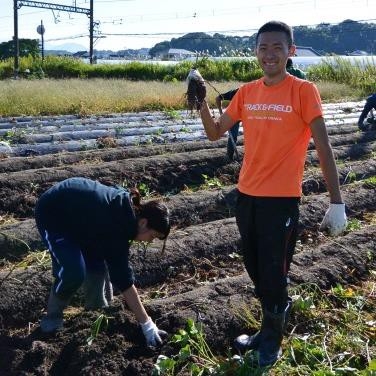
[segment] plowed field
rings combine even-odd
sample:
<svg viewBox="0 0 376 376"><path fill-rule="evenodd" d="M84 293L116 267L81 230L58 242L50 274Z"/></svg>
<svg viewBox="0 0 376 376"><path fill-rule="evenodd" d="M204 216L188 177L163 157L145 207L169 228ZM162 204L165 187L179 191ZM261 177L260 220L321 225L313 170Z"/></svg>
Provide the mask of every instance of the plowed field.
<svg viewBox="0 0 376 376"><path fill-rule="evenodd" d="M82 295L78 293L67 312L65 328L55 335L42 335L38 329L38 321L45 307L52 278L48 261L38 260L31 265L24 260L43 247L33 221L33 207L39 195L54 183L71 176L85 176L105 183L138 186L147 197L163 197L171 209L174 228L168 240L165 254L161 257L159 250L161 245L157 242L145 250L135 244L131 251L131 262L136 274L138 288L148 312L160 328L172 335L185 325L188 317L203 324L208 343L216 354L226 355L234 337L244 331L244 323L235 312L244 303L252 307L255 302L251 284L241 261L239 236L234 217L235 189L241 161L230 161L226 154L226 137L215 143L206 140L200 120L184 112L175 114L143 113L84 118L69 116L34 118L25 117L0 119L0 137L9 142L0 144L0 217L3 223L0 230L0 375L150 375L159 354L171 355L175 351L167 341L160 349L145 348L141 331L134 318L117 296L105 313L109 318L108 328L99 334L90 347L86 342L93 322L100 312L86 312L82 310ZM361 224L359 228L332 240L317 230L329 203L313 144L309 147L304 178L298 243L290 275L292 285L310 281L325 290L340 282L343 286L360 283L376 265L375 182L368 178L376 177L376 131L359 132L356 125L361 102L324 105L327 128L336 158L349 219ZM238 149L241 158L244 151L240 135Z"/></svg>

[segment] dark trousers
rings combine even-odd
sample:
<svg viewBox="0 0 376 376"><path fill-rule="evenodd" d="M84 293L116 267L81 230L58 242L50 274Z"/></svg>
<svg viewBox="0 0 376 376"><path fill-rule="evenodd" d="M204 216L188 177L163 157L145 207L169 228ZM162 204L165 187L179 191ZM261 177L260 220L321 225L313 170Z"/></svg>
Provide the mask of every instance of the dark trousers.
<svg viewBox="0 0 376 376"><path fill-rule="evenodd" d="M236 210L236 219L242 241L242 250L245 267L255 286L255 292L265 307L271 312L278 312L286 307L288 295L287 288L287 277L296 243L299 214L299 198L291 197L253 197L239 192Z"/></svg>
<svg viewBox="0 0 376 376"><path fill-rule="evenodd" d="M54 293L61 299L69 299L83 283L86 275L86 271L89 270L97 272L104 272L106 266L104 260L102 259L93 258L83 254L80 246L63 234L46 230L39 225L38 229L44 242L48 248L51 255L52 265L52 272L55 279L53 286Z"/></svg>
<svg viewBox="0 0 376 376"><path fill-rule="evenodd" d="M362 125L364 120L372 109L376 109L376 100L373 96L369 98L368 97L365 104L358 121L358 125Z"/></svg>
<svg viewBox="0 0 376 376"><path fill-rule="evenodd" d="M229 131L232 135L233 138L236 143L237 140L239 131L240 123L241 122L236 122Z"/></svg>

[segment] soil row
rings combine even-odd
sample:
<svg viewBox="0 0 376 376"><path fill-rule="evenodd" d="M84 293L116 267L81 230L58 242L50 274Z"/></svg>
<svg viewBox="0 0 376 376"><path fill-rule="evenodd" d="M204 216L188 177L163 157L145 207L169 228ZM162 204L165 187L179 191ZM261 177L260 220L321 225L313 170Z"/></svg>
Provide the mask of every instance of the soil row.
<svg viewBox="0 0 376 376"><path fill-rule="evenodd" d="M196 116L187 116L187 112L182 111L173 114L163 113L115 114L108 116L95 116L87 118L78 118L74 116L46 117L37 118L25 117L2 119L0 126L0 137L11 143L12 148L0 143L0 153L4 155L14 155L31 156L68 151L72 152L86 149L92 149L153 143L163 143L175 141L205 139L201 120ZM343 127L356 124L360 109L359 104L349 102L349 107L336 108L329 105L324 105L325 119L330 133L334 130L344 132Z"/></svg>
<svg viewBox="0 0 376 376"><path fill-rule="evenodd" d="M26 337L11 341L6 332L13 320L3 320L3 328L0 335L0 357L5 369L15 370L29 368L43 370L49 374L61 374L63 369L71 374L82 375L92 374L92 370L105 368L108 372L116 374L129 374L133 371L137 371L139 375L150 375L156 354L151 351L147 352L141 347L139 353L135 344L142 339L140 331L134 319L123 307L120 300L116 299L106 313L111 318L109 326L105 333L101 333L91 347L85 346L85 342L90 333L90 327L96 317L95 313L80 313L67 318L64 330L58 336L46 338L37 331ZM248 277L244 273L238 276L206 283L189 292L161 299L155 299L146 304L148 311L161 329L165 329L171 334L185 326L186 320L190 318L203 325L207 343L215 353L223 353L229 348L234 337L244 330L244 324L239 317L246 304L253 312L258 305L253 298L252 286ZM328 242L309 254L303 252L295 256L291 272L292 283L313 283L322 288L327 288L338 282L344 285L356 283L365 278L375 265L375 259L370 260L369 251L376 248L376 226L371 226L365 231L357 231L339 239ZM45 273L40 270L27 270L18 273L12 283L5 281L0 293L1 310L6 318L14 316L25 325L36 321L44 303L34 295L35 288L44 291ZM166 343L157 353L168 354L175 351ZM297 328L293 312L291 320L298 335L301 329ZM30 303L30 297L37 298Z"/></svg>
<svg viewBox="0 0 376 376"><path fill-rule="evenodd" d="M368 273L376 264L376 226L369 226L363 229L334 240L330 239L315 247L308 246L294 256L290 276L293 284L307 282L316 284L324 290L337 283L355 283L366 277ZM174 252L180 251L177 256L173 255L170 248L163 259L154 255L152 251L140 260L133 256L132 263L139 276L138 285L149 286L155 286L168 278L170 283L174 277L166 275L166 271L173 269L177 259L184 259L184 265L190 265L195 258L212 258L214 253L218 256L228 256L229 251L237 251L234 233L230 228L223 229L226 224L215 223L202 229L192 241L188 234L185 241L177 237L172 241L175 243ZM1 290L0 295L0 311L3 317L3 327L11 325L19 325L24 320L33 322L38 319L40 311L45 303L52 277L43 267L33 267L28 269L16 269L10 274L6 271L0 273ZM198 294L197 287L186 294L172 294L171 298L165 297L159 303L166 308L168 301L185 301L185 296ZM208 235L211 249L205 250L203 241ZM240 279L246 278L243 267L239 267ZM38 297L30 292L37 287L38 289ZM158 299L154 299L149 305L158 304ZM217 240L219 236L223 236L222 244ZM222 284L227 285L227 278L223 278ZM204 284L215 285L218 281L217 279L214 283L207 282ZM194 229L190 229L186 232L193 234ZM201 244L196 243L201 239ZM212 310L214 315L216 310Z"/></svg>
<svg viewBox="0 0 376 376"><path fill-rule="evenodd" d="M22 117L0 118L0 137L5 131L14 130L22 130L26 133L44 133L72 131L91 130L120 127L125 128L157 127L161 125L165 125L196 124L200 122L199 117L186 111L175 111L174 113L148 112L117 114L101 116L79 117L72 115L33 117ZM351 103L347 109L338 107L334 108L330 105L324 104L323 108L326 121L337 121L337 124L343 124L345 121L356 122L362 107L359 103ZM217 109L213 113L218 114Z"/></svg>
<svg viewBox="0 0 376 376"><path fill-rule="evenodd" d="M106 148L105 140L102 140L103 144L102 148L96 150L58 153L40 156L28 157L19 157L5 158L0 161L0 173L7 172L24 171L30 169L35 169L43 167L60 167L67 164L71 165L80 163L81 164L107 162L132 158L152 156L172 153L191 152L203 149L211 149L225 147L227 142L226 138L223 138L216 142L197 140L193 142L176 142L174 143L146 145L142 148L135 146L128 146L124 148L114 147L119 146L117 138L115 139L113 145L108 141ZM364 133L356 132L357 128L351 129L349 133L344 133L337 128L328 129L332 146L338 146L348 144L354 144L370 142L376 140L376 131L372 131ZM238 140L238 151L242 153L243 138L241 135ZM309 146L310 151L314 146L312 141Z"/></svg>
<svg viewBox="0 0 376 376"><path fill-rule="evenodd" d="M226 185L236 183L240 168L239 163L228 163L228 159L221 149L212 149L186 153L181 153L156 156L152 158L137 158L114 162L99 163L90 165L79 165L21 171L0 174L0 214L12 213L17 217L23 218L32 216L33 209L37 198L44 191L57 182L73 176L82 176L98 180L107 184L124 185L129 187L143 185L150 191L162 195L175 194L186 189L205 185L206 181L215 177L219 180L218 184ZM341 183L348 182L349 176L353 179L359 179L375 175L376 160L372 159L365 162L352 162L350 166L339 167L340 179ZM356 159L360 156L364 157L372 153L376 146L375 142L334 148L334 153L338 159ZM324 191L325 187L321 174L310 171L304 176L303 189L304 194ZM315 165L319 162L315 152L309 152L307 158L308 163Z"/></svg>
<svg viewBox="0 0 376 376"><path fill-rule="evenodd" d="M190 226L231 217L235 216L236 190L235 186L229 186L224 188L215 190L201 191L190 194L180 194L164 198L171 212L171 218L174 228L181 229ZM35 225L34 219L29 219L13 224L0 227L0 258L6 258L10 260L15 260L30 250L42 249L43 245ZM359 212L363 211L368 208L370 210L374 210L376 196L372 185L363 184L360 182L355 184L351 184L342 188L349 216L359 216ZM302 228L311 228L316 226L323 214L325 208L322 204L324 195L312 195L302 198L301 223ZM310 226L311 222L315 226ZM317 180L313 179L311 180L317 182Z"/></svg>
<svg viewBox="0 0 376 376"><path fill-rule="evenodd" d="M132 246L131 261L137 275L137 284L144 287L168 282L182 275L190 276L195 273L195 263L191 260L206 260L209 268L216 264L221 266L222 274L233 273L233 253L241 253L239 236L234 217L197 225L189 226L182 229L174 229L167 242L166 251L163 257L159 254L161 244L153 244L144 252L142 248L136 245ZM317 231L320 222L328 205L328 198L324 194L309 197L305 199L301 206L301 213L299 237L304 251L296 251L305 253L304 248L310 245L312 241L316 244L321 241ZM350 219L356 216L361 218L363 212L376 210L376 198L374 194L374 189L361 187L359 183L343 191ZM10 258L8 253L0 255L12 259L19 257L26 252L24 244L12 243L10 238L3 237L1 247L2 251L7 248L12 254ZM40 239L34 239L36 243L40 243ZM13 275L5 279L13 280ZM4 279L4 273L0 281ZM36 229L32 228L30 233ZM12 250L11 245L15 246Z"/></svg>

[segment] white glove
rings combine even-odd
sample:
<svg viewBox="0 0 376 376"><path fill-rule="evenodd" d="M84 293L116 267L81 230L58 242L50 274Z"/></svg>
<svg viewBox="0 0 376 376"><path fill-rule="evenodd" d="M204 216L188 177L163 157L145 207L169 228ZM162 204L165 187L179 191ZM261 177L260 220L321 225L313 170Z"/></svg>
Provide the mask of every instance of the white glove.
<svg viewBox="0 0 376 376"><path fill-rule="evenodd" d="M154 347L163 343L161 336L164 336L168 334L165 331L161 330L160 331L150 317L145 323L140 323L143 333L145 337L147 346L152 346Z"/></svg>
<svg viewBox="0 0 376 376"><path fill-rule="evenodd" d="M327 228L331 236L336 236L342 233L346 229L347 225L347 217L345 211L345 204L330 204L329 208L326 212L322 222L320 226L320 231Z"/></svg>
<svg viewBox="0 0 376 376"><path fill-rule="evenodd" d="M200 82L204 82L204 80L200 73L197 69L192 68L189 72L189 73L186 80L188 85L190 80L195 80Z"/></svg>

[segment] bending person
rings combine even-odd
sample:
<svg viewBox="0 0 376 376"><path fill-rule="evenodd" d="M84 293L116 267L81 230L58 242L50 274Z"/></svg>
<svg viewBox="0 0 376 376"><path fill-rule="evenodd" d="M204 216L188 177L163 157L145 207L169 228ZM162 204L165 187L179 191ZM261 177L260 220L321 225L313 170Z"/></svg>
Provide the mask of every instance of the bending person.
<svg viewBox="0 0 376 376"><path fill-rule="evenodd" d="M160 335L165 333L160 331L146 312L134 284L134 275L128 261L130 244L133 240L151 242L156 238L165 240L170 232L169 210L165 205L157 201L141 203L138 191L129 192L122 188L107 186L95 181L79 177L75 177L63 181L48 189L38 200L35 211L36 223L41 236L51 254L54 282L51 289L46 314L41 321L41 331L46 332L53 332L63 327L63 311L78 288L83 284L86 298L85 308L92 309L104 307L108 304L104 295L105 276L107 267L112 284L121 291L125 301L140 324L148 345L154 346L162 342Z"/></svg>
<svg viewBox="0 0 376 376"><path fill-rule="evenodd" d="M376 93L374 93L367 98L363 109L360 115L358 122L358 126L360 130L364 131L368 130L369 124L375 125L375 118L372 110L376 110ZM365 124L364 120L366 119L369 113L371 113L371 117L367 119L367 124Z"/></svg>

